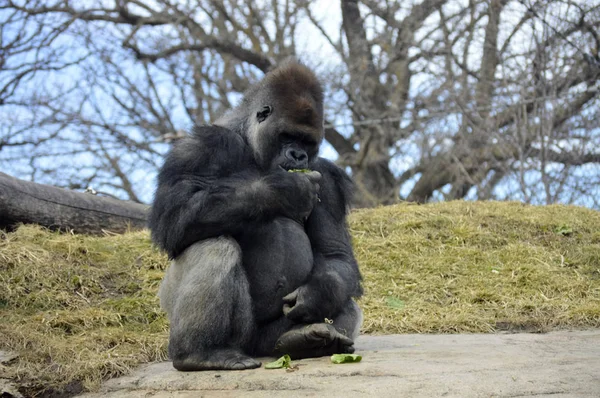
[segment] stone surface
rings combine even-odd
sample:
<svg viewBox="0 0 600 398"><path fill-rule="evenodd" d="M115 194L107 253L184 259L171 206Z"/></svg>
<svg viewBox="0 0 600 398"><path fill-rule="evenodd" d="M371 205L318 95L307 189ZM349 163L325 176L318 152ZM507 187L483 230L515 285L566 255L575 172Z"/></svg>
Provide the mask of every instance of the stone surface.
<svg viewBox="0 0 600 398"><path fill-rule="evenodd" d="M326 358L292 361L300 367L294 372L264 369L264 364L273 359L263 359L263 368L244 371L211 371L190 373L176 372L169 362L146 365L129 376L109 380L98 393L84 395L88 398L105 397L221 397L359 397L363 396L384 397L410 396L479 397L514 397L551 395L555 397L600 397L600 330L541 334L431 335L361 336L357 342L357 353L364 355L361 363L334 365Z"/></svg>

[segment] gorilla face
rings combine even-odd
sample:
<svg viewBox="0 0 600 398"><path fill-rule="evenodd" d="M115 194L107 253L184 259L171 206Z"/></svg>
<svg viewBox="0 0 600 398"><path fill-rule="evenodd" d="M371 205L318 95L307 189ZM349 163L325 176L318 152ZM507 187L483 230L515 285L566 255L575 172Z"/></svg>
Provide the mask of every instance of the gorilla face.
<svg viewBox="0 0 600 398"><path fill-rule="evenodd" d="M296 135L285 133L279 135L280 146L278 155L273 160L271 164L271 168L280 167L285 170L298 169L308 169L316 157L318 152L318 143L314 141L311 137L298 134Z"/></svg>
<svg viewBox="0 0 600 398"><path fill-rule="evenodd" d="M320 142L320 133L315 131L308 126L299 126L287 123L275 112L273 107L265 105L256 114L256 123L258 123L253 144L256 160L263 169L273 169L280 168L285 170L296 169L308 169L317 155Z"/></svg>
<svg viewBox="0 0 600 398"><path fill-rule="evenodd" d="M307 169L316 158L324 135L323 124L323 95L321 86L313 72L298 63L290 63L283 65L267 74L263 80L245 95L246 113L249 119L246 133L248 141L253 150L258 165L264 170L280 167L284 169Z"/></svg>
<svg viewBox="0 0 600 398"><path fill-rule="evenodd" d="M310 168L311 163L315 160L324 135L323 124L323 92L319 81L311 70L293 60L289 60L270 72L258 83L246 92L241 104L216 121L215 124L240 132L245 138L253 152L256 163L264 171L279 167L287 170Z"/></svg>

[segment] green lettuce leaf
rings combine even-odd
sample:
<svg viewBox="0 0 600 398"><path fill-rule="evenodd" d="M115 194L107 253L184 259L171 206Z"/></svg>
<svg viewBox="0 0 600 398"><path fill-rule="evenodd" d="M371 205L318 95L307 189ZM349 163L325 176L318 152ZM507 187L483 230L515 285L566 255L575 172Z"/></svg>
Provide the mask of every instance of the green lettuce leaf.
<svg viewBox="0 0 600 398"><path fill-rule="evenodd" d="M269 363L265 365L266 370L267 369L272 369L291 368L291 360L290 356L286 354L275 361Z"/></svg>
<svg viewBox="0 0 600 398"><path fill-rule="evenodd" d="M331 360L334 364L351 363L359 362L363 359L361 355L353 354L334 354L331 356Z"/></svg>

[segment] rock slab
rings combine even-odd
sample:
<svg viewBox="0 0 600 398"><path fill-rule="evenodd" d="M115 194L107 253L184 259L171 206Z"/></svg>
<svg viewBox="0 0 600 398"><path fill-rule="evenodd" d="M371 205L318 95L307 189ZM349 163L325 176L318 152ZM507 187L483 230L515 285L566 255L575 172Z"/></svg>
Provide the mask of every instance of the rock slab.
<svg viewBox="0 0 600 398"><path fill-rule="evenodd" d="M166 398L211 397L392 397L402 396L415 397L515 397L538 396L567 397L600 397L600 331L565 331L542 334L395 335L379 336L361 336L356 343L357 353L363 355L362 363L333 365L328 357L293 361L299 368L292 372L281 369L265 370L264 365L270 358L263 359L263 368L244 371L212 371L185 373L174 370L170 362L156 363L144 366L128 376L110 380L103 385L101 391L81 396L88 398L111 397L143 397Z"/></svg>

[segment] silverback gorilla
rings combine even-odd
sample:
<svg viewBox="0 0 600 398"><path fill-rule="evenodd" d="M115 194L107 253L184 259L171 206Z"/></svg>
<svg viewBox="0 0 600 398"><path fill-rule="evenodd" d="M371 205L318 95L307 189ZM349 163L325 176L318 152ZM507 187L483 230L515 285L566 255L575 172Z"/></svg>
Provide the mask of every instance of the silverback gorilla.
<svg viewBox="0 0 600 398"><path fill-rule="evenodd" d="M323 137L323 94L321 85L309 69L296 61L288 60L268 74L246 93L241 103L210 126L196 126L192 134L175 144L158 175L158 185L149 221L153 239L173 260L160 287L159 297L170 321L169 353L177 370L188 371L219 369L247 369L261 366L251 357L288 354L293 358L317 357L337 353L351 353L362 321L362 313L353 299L362 295L361 276L354 257L346 224L346 215L352 188L350 178L334 164L316 156ZM294 169L307 169L311 172L289 172Z"/></svg>

